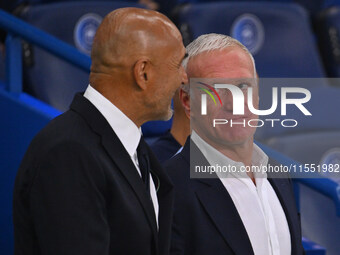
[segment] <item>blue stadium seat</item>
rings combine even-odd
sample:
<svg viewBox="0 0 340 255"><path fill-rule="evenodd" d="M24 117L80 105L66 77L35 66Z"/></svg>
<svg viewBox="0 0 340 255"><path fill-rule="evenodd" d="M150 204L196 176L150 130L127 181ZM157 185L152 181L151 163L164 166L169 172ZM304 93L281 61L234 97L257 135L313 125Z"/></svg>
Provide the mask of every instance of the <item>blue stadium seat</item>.
<svg viewBox="0 0 340 255"><path fill-rule="evenodd" d="M324 0L323 3L323 8L327 8L335 6L340 6L340 0Z"/></svg>
<svg viewBox="0 0 340 255"><path fill-rule="evenodd" d="M4 84L5 80L5 57L3 53L2 53L0 49L0 82L2 81L4 83L0 83L0 86L2 84Z"/></svg>
<svg viewBox="0 0 340 255"><path fill-rule="evenodd" d="M321 12L318 16L316 20L316 30L320 48L325 66L327 70L328 76L333 77L340 77L340 5L325 10Z"/></svg>
<svg viewBox="0 0 340 255"><path fill-rule="evenodd" d="M313 15L317 14L321 10L323 10L329 8L333 6L339 6L340 4L340 0L316 0L310 1L312 0L293 0L297 3L301 5L305 8Z"/></svg>
<svg viewBox="0 0 340 255"><path fill-rule="evenodd" d="M21 14L23 19L34 26L72 45L85 54L90 54L93 37L102 19L106 14L115 9L129 6L142 7L134 3L109 1L99 2L95 1L89 2L80 2L63 2L30 6ZM26 91L37 98L62 111L67 110L75 92L84 91L88 84L88 73L79 69L36 47L31 47L27 42L24 46L24 53L25 75L24 79Z"/></svg>
<svg viewBox="0 0 340 255"><path fill-rule="evenodd" d="M279 139L284 141L286 136L297 135L301 134L305 135L313 132L326 131L340 131L340 118L334 118L338 115L337 112L340 107L340 88L328 86L324 86L325 79L260 79L259 91L260 99L260 109L270 109L268 102L272 103L272 92L270 86L298 87L307 88L311 94L311 98L307 103L303 104L308 111L313 115L311 116L305 116L295 105L287 105L287 112L285 116L281 115L280 101L278 102L278 106L275 112L268 116L262 116L262 119L294 119L299 123L295 128L286 128L279 124L275 125L273 129L270 125L265 125L262 127L257 129L256 136L257 140L266 143L271 139ZM292 95L288 94L287 98L297 98L301 97L301 94ZM281 93L279 91L279 100L281 97ZM336 82L340 85L340 79ZM335 83L335 79L333 79L333 83Z"/></svg>
<svg viewBox="0 0 340 255"><path fill-rule="evenodd" d="M294 0L242 0L240 1L249 2L259 1L266 2L282 2L287 3L294 2ZM210 2L212 1L206 0L179 0L176 2L181 3L205 3ZM241 0L227 0L229 2L236 2ZM225 1L225 0L214 0L214 2Z"/></svg>
<svg viewBox="0 0 340 255"><path fill-rule="evenodd" d="M269 116L263 116L263 118L278 119L295 119L299 124L293 128L286 128L277 123L273 129L269 124L257 129L256 135L256 139L279 151L297 161L304 163L319 163L324 153L329 150L335 147L340 147L340 119L334 116L338 116L338 110L340 107L340 88L326 87L315 87L309 88L311 95L310 101L304 104L306 108L313 116L304 116L296 106L287 106L287 116L282 116L279 110ZM265 94L265 89L260 85L260 102ZM314 79L318 81L323 79Z"/></svg>
<svg viewBox="0 0 340 255"><path fill-rule="evenodd" d="M270 147L303 164L313 164L322 166L324 164L340 164L340 121L338 112L340 108L340 88L332 87L313 87L309 89L312 96L310 101L304 105L313 115L307 118L298 111L300 110L291 109L290 114L284 117L278 115L270 116L273 119L296 119L299 123L297 127L291 129L287 128L258 128L257 138ZM337 254L340 250L340 244L337 239L340 235L340 218L337 217L334 205L328 198L300 184L300 205L303 235L326 248L328 254ZM324 176L340 182L340 173L325 173Z"/></svg>
<svg viewBox="0 0 340 255"><path fill-rule="evenodd" d="M0 132L1 136L0 151L0 235L0 255L10 255L14 254L13 250L14 244L12 210L13 191L16 172L19 167L20 162L33 136L53 118L59 114L59 112L38 100L35 99L24 93L17 95L13 95L3 89L4 84L0 80L0 113L1 119Z"/></svg>
<svg viewBox="0 0 340 255"><path fill-rule="evenodd" d="M302 232L303 236L307 237L320 245L326 249L326 255L338 255L340 250L340 244L339 240L340 232L340 217L337 216L334 204L330 199L326 197L322 194L311 189L303 185L300 185L300 200ZM316 253L310 253L313 254L318 254Z"/></svg>
<svg viewBox="0 0 340 255"><path fill-rule="evenodd" d="M303 248L304 246L305 255L326 255L326 251L325 248L304 237L302 239Z"/></svg>
<svg viewBox="0 0 340 255"><path fill-rule="evenodd" d="M294 0L295 2L299 4L305 8L313 15L322 9L324 4L327 0L312 0L314 1L308 0Z"/></svg>
<svg viewBox="0 0 340 255"><path fill-rule="evenodd" d="M258 72L261 77L324 77L324 71L313 36L309 22L309 18L305 10L297 4L273 2L220 2L216 3L191 4L182 7L179 11L177 16L178 24L182 32L186 43L198 37L199 35L209 33L217 33L230 35L243 43L251 51L255 58Z"/></svg>
<svg viewBox="0 0 340 255"><path fill-rule="evenodd" d="M239 1L248 2L272 2L291 3L295 3L299 4L305 8L312 14L314 14L318 12L323 9L328 8L332 6L340 5L340 0L227 0L229 2L235 2ZM193 4L200 3L207 3L212 1L206 0L177 0L177 3L182 4L189 3ZM220 2L225 1L225 0L214 0L214 2Z"/></svg>

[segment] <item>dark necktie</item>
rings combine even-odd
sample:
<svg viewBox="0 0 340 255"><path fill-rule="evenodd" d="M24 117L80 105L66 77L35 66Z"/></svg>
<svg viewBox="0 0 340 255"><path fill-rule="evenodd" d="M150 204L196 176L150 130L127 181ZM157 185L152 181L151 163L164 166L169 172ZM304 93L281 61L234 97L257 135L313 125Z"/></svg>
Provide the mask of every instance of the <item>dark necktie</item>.
<svg viewBox="0 0 340 255"><path fill-rule="evenodd" d="M146 146L147 146L143 138L144 137L141 137L140 142L137 148L137 155L139 163L140 172L141 172L142 179L146 187L146 190L149 195L150 195L150 163L148 155L148 151Z"/></svg>

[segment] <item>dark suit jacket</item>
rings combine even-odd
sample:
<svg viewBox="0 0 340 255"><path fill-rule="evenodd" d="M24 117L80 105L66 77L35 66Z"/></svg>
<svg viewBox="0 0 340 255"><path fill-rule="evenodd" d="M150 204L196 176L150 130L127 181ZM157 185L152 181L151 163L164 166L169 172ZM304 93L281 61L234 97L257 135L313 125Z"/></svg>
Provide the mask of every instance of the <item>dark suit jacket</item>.
<svg viewBox="0 0 340 255"><path fill-rule="evenodd" d="M159 161L161 163L162 163L174 156L177 151L182 147L172 135L169 129L166 133L159 138L153 143L150 146L155 155Z"/></svg>
<svg viewBox="0 0 340 255"><path fill-rule="evenodd" d="M160 187L157 193L159 204L159 231L158 233L152 202L138 173L129 155L108 123L98 110L84 97L78 93L72 103L70 110L50 122L33 140L22 162L15 181L13 212L15 239L15 254L80 255L122 254L127 255L133 255L168 254L171 225L171 219L173 203L173 186L152 153L150 155L150 163L152 171L158 178L160 182Z"/></svg>
<svg viewBox="0 0 340 255"><path fill-rule="evenodd" d="M245 228L234 204L229 194L221 182L218 178L200 179L190 179L190 155L196 155L192 161L191 168L195 165L205 166L209 165L207 161L194 143L188 139L181 153L180 153L165 163L165 167L175 187L175 201L172 240L170 253L174 255L227 255L231 254L242 255L247 255L254 254L252 248L250 241ZM289 179L269 179L269 180L279 199L286 215L291 235L292 255L298 255L303 254L303 250L301 242L300 224L293 193L291 183ZM248 208L250 213L252 208Z"/></svg>

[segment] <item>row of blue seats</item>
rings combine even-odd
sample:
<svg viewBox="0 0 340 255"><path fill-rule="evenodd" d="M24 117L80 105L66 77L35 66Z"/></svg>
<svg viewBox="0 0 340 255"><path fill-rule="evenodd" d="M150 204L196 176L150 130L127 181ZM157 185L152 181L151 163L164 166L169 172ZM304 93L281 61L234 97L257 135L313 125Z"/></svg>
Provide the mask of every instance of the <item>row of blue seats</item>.
<svg viewBox="0 0 340 255"><path fill-rule="evenodd" d="M318 78L327 77L320 58L307 13L303 8L295 4L260 2L218 2L187 5L178 10L176 21L187 43L205 33L213 33L229 34L243 43L254 56L259 77L300 78ZM313 119L300 118L299 126L292 131L286 128L260 128L256 138L260 141L267 143L299 161L304 162L319 162L326 150L338 146L340 134L340 120L332 117L337 107L336 103L340 97L338 88L330 87L324 79L315 80L308 80L308 89L313 90L313 95L317 95L321 98L313 97L307 106L312 108ZM122 2L65 2L27 7L21 15L23 19L35 26L78 48L82 52L89 54L94 34L103 17L111 10L127 5ZM24 43L24 72L25 90L35 97L62 111L67 109L75 92L84 90L88 83L88 73L75 67L37 47ZM145 136L158 136L170 127L171 122L147 123L143 128ZM318 142L321 137L325 146L314 146L313 153L307 153L303 150L298 150L302 144L301 140ZM261 85L261 107L265 107L271 100L271 85ZM318 107L324 100L333 104L332 111ZM291 146L286 146L287 142L295 144L296 151L291 150ZM290 117L300 116L294 111ZM305 133L314 132L311 137ZM329 135L329 130L335 134Z"/></svg>
<svg viewBox="0 0 340 255"><path fill-rule="evenodd" d="M178 11L177 22L187 43L201 34L213 32L226 34L230 34L245 44L255 57L258 71L261 77L323 77L327 76L323 67L313 35L307 14L304 9L294 4L272 3L220 3L189 5L183 7ZM23 19L35 26L78 48L82 52L89 54L93 37L102 17L110 10L124 5L124 3L100 2L69 2L27 7L21 15ZM75 91L83 90L87 83L88 74L73 67L37 48L32 48L29 44L25 44L24 51L26 68L25 69L26 91L60 110L66 110ZM62 91L59 86L63 86Z"/></svg>
<svg viewBox="0 0 340 255"><path fill-rule="evenodd" d="M242 42L255 57L257 70L261 77L301 78L305 77L314 78L319 78L327 76L320 58L308 15L303 8L295 4L264 2L218 2L187 5L178 10L176 20L186 42L188 43L200 35L212 32L216 33L229 34ZM336 147L338 139L339 120L332 118L335 114L319 107L321 101L333 102L329 98L338 98L338 90L327 86L327 80L310 80L308 85L321 99L313 96L309 106L313 108L313 119L303 119L293 133L286 129L260 129L257 135L258 140L265 142L302 162L317 162L322 158L327 147ZM84 53L89 54L93 37L102 17L110 10L124 6L126 3L112 2L66 2L28 7L22 14L22 18L37 27L76 47ZM38 48L25 44L24 51L26 67L25 72L26 91L45 102L62 111L66 110L75 92L84 90L88 82L88 73L72 66ZM158 135L168 129L171 123L160 123L146 124L144 128L146 136ZM322 17L330 28L337 30L340 8L333 8L330 16L323 13ZM314 146L313 153L306 154L303 150L298 150L301 140L310 141L323 141L325 146ZM340 50L336 38L329 41L333 45L328 47L329 55L336 56ZM330 59L327 63L340 72L340 64L338 56L333 62ZM296 143L296 150L285 149L287 144ZM268 94L267 86L261 86L261 95ZM266 98L272 98L265 95L261 101L262 107L267 104ZM320 31L329 32L331 29L325 29L320 22ZM320 133L312 133L313 140L306 132L316 131ZM329 136L329 131L336 132ZM290 139L293 134L298 136ZM337 109L336 104L331 109ZM327 35L323 39L327 41Z"/></svg>
<svg viewBox="0 0 340 255"><path fill-rule="evenodd" d="M289 56L295 55L294 48L292 44L296 42L306 43L305 51L313 56L307 58L308 63L316 63L316 71L309 68L311 64L303 67L305 53L301 54L301 47L295 49L300 52L295 57L296 64L291 69L285 69L290 63L284 62L286 66L280 69L268 62L273 58L273 51L269 50L263 55L256 56L257 63L263 59L268 60L265 64L265 68L259 67L261 76L268 77L268 75L286 77L287 75L293 77L340 77L340 43L339 39L340 27L340 0L318 0L314 1L304 0L272 0L260 1L256 0L244 1L225 0L212 2L204 0L181 0L187 3L201 3L175 8L175 4L170 9L175 9L174 13L177 17L178 25L182 27L187 43L201 31L188 34L189 29L195 30L195 26L202 26L207 31L214 31L216 27L226 26L221 32L233 35L253 51L263 49L269 44L277 50L281 50L283 55L288 51L290 51L286 60L290 60ZM20 16L29 23L75 46L80 50L88 54L90 50L93 34L102 17L111 9L124 4L124 2L108 0L99 2L88 0L63 1L53 0L19 0L14 2L16 6L21 3L27 3L31 4L20 10ZM318 48L313 41L309 13L304 9L299 8L298 4L310 10L314 8L319 11L314 20L317 39L321 52L321 62ZM92 13L92 20L87 23L79 20L88 13ZM54 21L60 22L67 31L63 33L54 26ZM253 14L252 17L239 18L243 13ZM83 26L77 35L73 34L75 29L81 25ZM304 29L308 29L303 40L299 40L304 34L299 32ZM220 19L213 20L216 14L224 17ZM125 0L130 4L139 1ZM194 19L195 23L189 22L185 19ZM30 54L28 48L25 54ZM203 19L195 15L202 15ZM186 23L190 25L186 30ZM272 24L271 20L278 21ZM32 63L28 57L27 62ZM299 25L300 21L304 24Z"/></svg>
<svg viewBox="0 0 340 255"><path fill-rule="evenodd" d="M340 0L312 0L314 1L308 0L243 0L248 2L259 1L274 2L293 3L297 3L301 5L305 8L312 13L315 13L323 9L327 9L327 8L335 6L340 5ZM209 0L174 0L168 1L156 0L152 0L159 5L159 9L164 10L168 14L174 9L176 5L183 4L191 3L191 4L212 2ZM6 10L13 10L18 6L24 4L47 4L57 2L87 1L92 1L90 0L15 0L6 4ZM135 0L126 0L126 2L133 2L137 3L141 1ZM235 1L240 1L238 0L213 0L216 1L228 1L230 2ZM114 0L103 0L106 1L116 1ZM0 5L0 9L5 7Z"/></svg>
<svg viewBox="0 0 340 255"><path fill-rule="evenodd" d="M182 33L194 38L203 33L211 32L228 33L234 28L233 36L239 39L250 48L256 59L260 75L267 77L321 77L325 75L317 53L316 47L306 13L299 7L295 5L271 4L266 4L266 9L258 3L248 4L224 3L205 4L186 6L181 11L180 21ZM302 146L296 151L304 151L304 155L313 155L313 160L318 161L324 152L334 147L339 147L338 140L340 125L337 120L331 119L338 107L336 100L340 96L339 89L330 87L325 84L321 86L317 82L310 87L312 95L318 95L315 101L311 101L311 111L319 116L319 122L313 123L309 122L303 123L302 127L294 134L279 130L275 133L264 132L262 139L282 138L283 143L291 138L289 149L296 148L294 142L298 136L298 145ZM71 98L74 91L82 90L86 87L88 74L77 69L70 65L51 56L46 60L47 53L37 48L33 48L27 44L24 46L26 59L26 78L31 79L31 83L27 83L27 89L38 98L56 107L55 104L68 97ZM124 4L116 6L97 3L76 5L75 3L68 3L70 10L64 9L65 4L54 4L55 12L46 16L46 12L51 6L45 5L27 9L23 16L25 20L40 22L37 26L45 30L44 26L51 27L53 22L54 33L58 37L68 36L66 41L79 47L85 53L87 49L87 44L93 36L95 29L98 24L98 16L102 17L112 9L124 6ZM211 22L219 21L219 24L211 23L214 31L204 30L203 21L212 16ZM319 106L331 101L331 112L323 111ZM262 39L255 39L255 48L251 49L252 41L247 35ZM74 21L73 26L69 27L63 23L70 19ZM315 148L319 148L321 138L325 146L315 153ZM165 130L157 128L149 131L153 134ZM305 147L306 142L314 141L315 146ZM83 75L84 80L77 79L77 74ZM327 139L322 138L318 132L327 135ZM213 10L217 12L208 15L207 12ZM303 137L306 133L306 128L309 132L308 137ZM43 99L41 92L49 96ZM63 107L67 107L68 103L65 99ZM45 77L45 73L50 73L53 76ZM301 157L293 151L292 156ZM265 74L268 64L271 69ZM262 29L263 38L258 36ZM63 14L61 20L58 12ZM334 130L334 136L329 130ZM287 155L292 151L288 149ZM261 42L259 47L256 42ZM55 23L59 23L56 29ZM282 146L284 150L288 146ZM269 138L264 136L270 134Z"/></svg>
<svg viewBox="0 0 340 255"><path fill-rule="evenodd" d="M202 34L211 32L229 34L242 42L251 51L255 58L258 72L261 77L280 77L287 78L312 77L316 78L327 76L319 55L308 14L300 5L277 2L254 2L224 2L193 4L183 6L178 10L176 20L184 38L187 43ZM309 81L309 88L322 98L312 97L310 104L313 109L313 119L300 121L300 125L293 133L281 128L268 130L262 129L257 135L257 139L267 143L302 162L319 162L328 148L337 147L338 133L340 125L338 119L332 118L335 114L319 107L320 103L337 101L338 95L338 89L327 87L327 81L321 80ZM102 17L112 9L123 7L127 3L119 2L87 2L69 2L30 6L23 10L21 17L28 22L37 27L76 47L84 53L89 54L93 37ZM24 50L26 91L37 98L62 111L66 110L75 92L84 90L88 82L88 73L72 66L40 49L25 43ZM340 75L338 32L340 25L340 8L335 7L324 11L320 17L321 22L317 26L319 31L326 34L319 39L325 41L327 65L332 67L335 74ZM144 132L147 136L159 135L169 128L171 123L160 122L145 125ZM313 153L305 153L299 146L304 145L303 141L313 141L317 144L319 140L324 142L324 146L313 146ZM262 85L261 90L262 95L268 91ZM291 146L286 145L294 143L296 150L291 150ZM262 106L267 104L266 100L261 100ZM337 105L333 105L332 109L337 109Z"/></svg>
<svg viewBox="0 0 340 255"><path fill-rule="evenodd" d="M304 9L295 4L253 2L249 3L241 2L220 2L214 3L186 5L179 9L176 20L183 34L184 39L187 43L201 34L214 32L231 35L245 44L255 57L258 72L261 77L324 77L329 76L326 72L319 53L308 15ZM111 10L125 5L124 3L116 2L67 2L27 7L20 15L24 20L41 29L74 46L84 53L89 54L93 37L102 17ZM75 91L83 90L88 82L88 74L52 56L45 52L26 43L24 49L26 91L62 111L67 108ZM339 45L338 37L340 25L340 6L336 13L332 12L329 16L323 15L324 23L319 23L321 36L320 40L325 46L323 50L326 65L332 76L340 78Z"/></svg>

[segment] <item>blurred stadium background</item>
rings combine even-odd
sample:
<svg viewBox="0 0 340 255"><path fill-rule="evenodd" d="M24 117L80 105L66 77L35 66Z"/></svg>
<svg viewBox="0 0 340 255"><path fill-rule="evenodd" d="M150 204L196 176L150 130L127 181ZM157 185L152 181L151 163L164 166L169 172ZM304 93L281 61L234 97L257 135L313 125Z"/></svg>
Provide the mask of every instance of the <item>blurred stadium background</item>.
<svg viewBox="0 0 340 255"><path fill-rule="evenodd" d="M5 1L0 2L0 181L0 255L13 254L12 197L15 176L22 157L32 138L47 122L67 109L75 92L84 91L88 83L88 75L91 62L89 56L92 42L96 29L105 15L116 8L131 6L156 9L164 13L174 21L182 33L185 45L202 34L215 32L230 35L242 42L254 56L260 77L271 78L311 78L309 88L312 94L317 96L309 105L313 112L313 121L304 122L292 133L280 128L272 132L264 129L257 133L256 140L266 145L266 152L280 162L288 163L293 160L302 163L329 164L340 163L340 81L340 34L340 0L303 0L233 1L173 0L167 1L157 0L124 1L56 1L51 0ZM339 175L321 179L295 179L294 183L297 200L301 215L304 247L307 255L325 254L340 255L340 180ZM147 122L143 127L143 133L151 141L171 127L170 122ZM262 93L268 92L268 87L262 86Z"/></svg>

